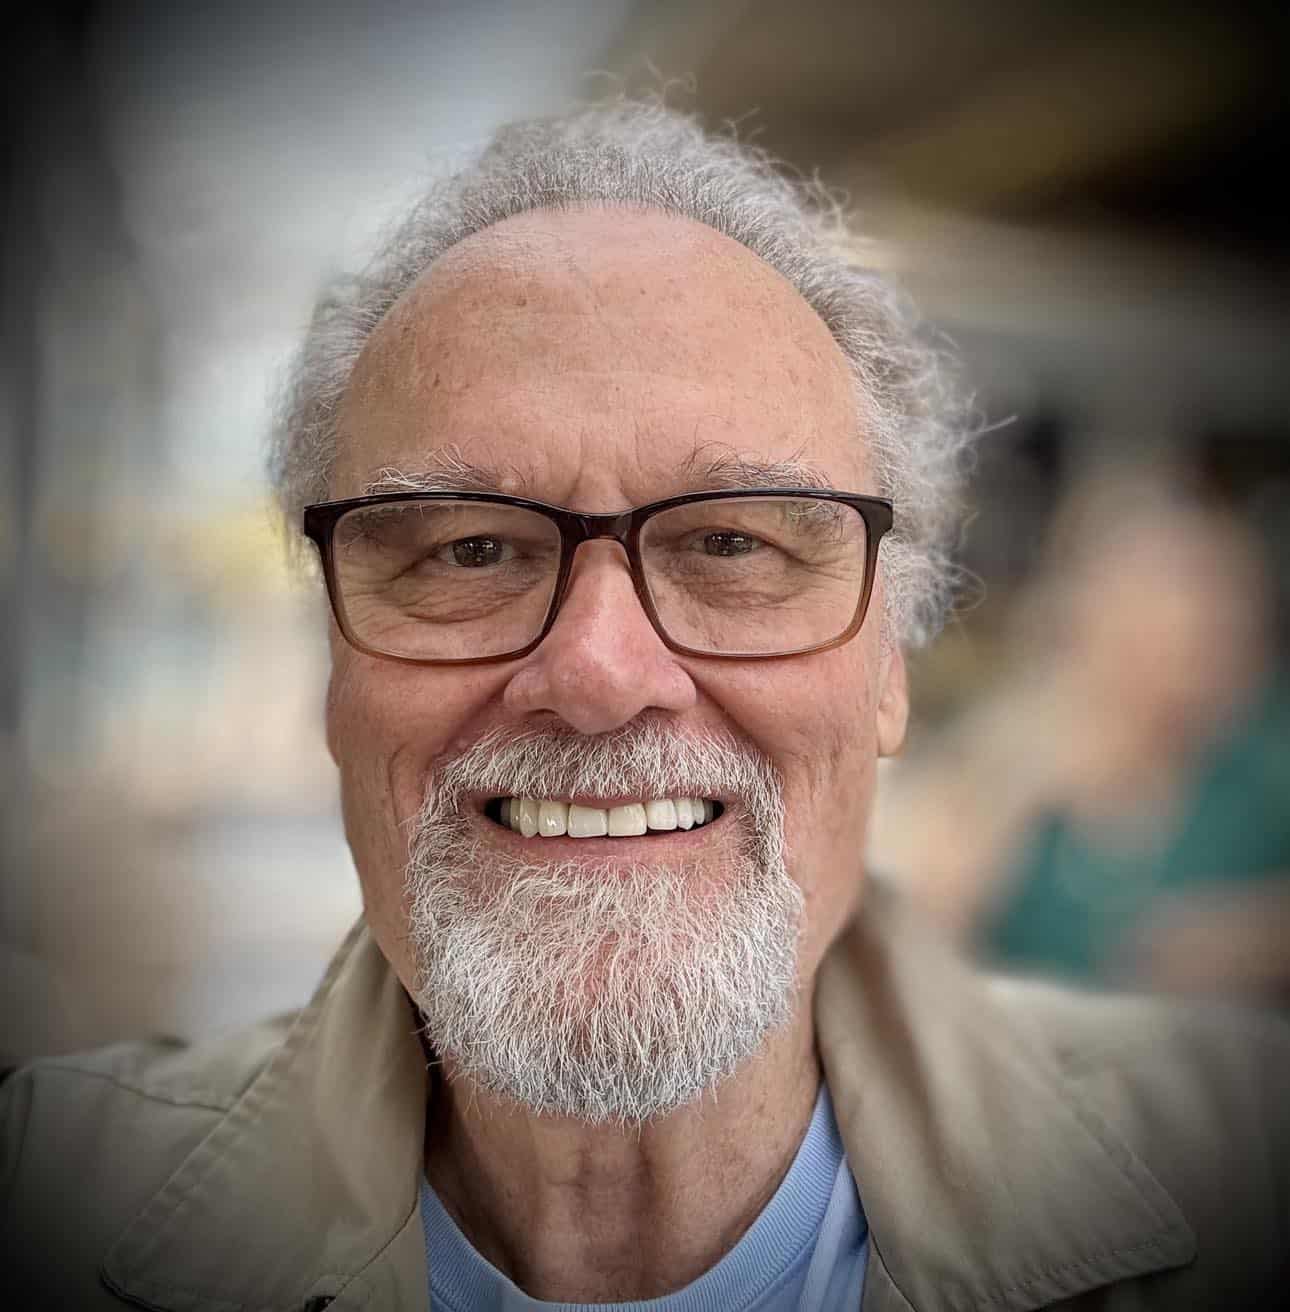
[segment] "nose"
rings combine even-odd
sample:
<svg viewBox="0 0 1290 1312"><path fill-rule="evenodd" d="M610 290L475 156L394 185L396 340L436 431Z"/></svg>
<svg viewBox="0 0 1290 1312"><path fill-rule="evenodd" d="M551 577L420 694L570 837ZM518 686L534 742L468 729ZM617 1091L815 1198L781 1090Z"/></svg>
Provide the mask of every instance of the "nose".
<svg viewBox="0 0 1290 1312"><path fill-rule="evenodd" d="M556 621L538 648L527 657L511 678L503 695L506 708L521 713L552 712L577 731L589 735L608 732L626 723L647 708L681 712L695 704L697 688L675 655L663 644L640 604L622 546L610 542L582 543L574 557L569 583Z"/></svg>

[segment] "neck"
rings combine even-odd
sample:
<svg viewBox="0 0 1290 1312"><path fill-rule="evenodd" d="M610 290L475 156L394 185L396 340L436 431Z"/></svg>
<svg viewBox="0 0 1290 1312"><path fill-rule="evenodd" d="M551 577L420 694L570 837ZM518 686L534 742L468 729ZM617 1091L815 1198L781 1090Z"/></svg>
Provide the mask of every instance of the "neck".
<svg viewBox="0 0 1290 1312"><path fill-rule="evenodd" d="M570 1302L614 1302L657 1297L683 1287L715 1265L757 1218L786 1174L808 1127L821 1079L810 1014L804 1014L770 1037L761 1053L718 1087L689 1105L643 1126L594 1125L535 1113L486 1092L444 1063L445 1078L429 1108L426 1145L426 1176L447 1210L477 1251L535 1299Z"/></svg>

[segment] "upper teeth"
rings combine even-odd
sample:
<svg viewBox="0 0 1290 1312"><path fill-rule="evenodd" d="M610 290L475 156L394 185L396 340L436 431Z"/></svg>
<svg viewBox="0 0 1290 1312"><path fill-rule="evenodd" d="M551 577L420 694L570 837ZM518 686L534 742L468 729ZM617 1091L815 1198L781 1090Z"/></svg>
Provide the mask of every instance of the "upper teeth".
<svg viewBox="0 0 1290 1312"><path fill-rule="evenodd" d="M501 821L527 838L537 835L548 837L567 835L576 838L604 836L630 836L643 834L648 830L687 830L710 821L715 813L715 804L709 800L696 798L668 798L630 803L606 809L572 804L560 801L512 796L501 801Z"/></svg>

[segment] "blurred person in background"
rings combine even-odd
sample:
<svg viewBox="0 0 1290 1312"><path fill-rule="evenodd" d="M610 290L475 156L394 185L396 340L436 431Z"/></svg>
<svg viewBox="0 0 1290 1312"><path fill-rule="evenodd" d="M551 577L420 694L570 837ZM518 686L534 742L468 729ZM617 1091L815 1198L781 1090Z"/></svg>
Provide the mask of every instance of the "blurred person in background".
<svg viewBox="0 0 1290 1312"><path fill-rule="evenodd" d="M1161 472L1145 470L1101 476L1075 492L1057 517L1040 571L1018 606L1013 635L1026 678L1009 679L950 735L952 744L917 795L938 814L938 825L922 832L923 850L906 855L935 914L1000 969L1054 975L1072 982L1176 991L1223 992L1266 1003L1290 1000L1290 702L1272 656L1268 584L1254 537L1232 513L1199 500Z"/></svg>
<svg viewBox="0 0 1290 1312"><path fill-rule="evenodd" d="M993 984L938 947L862 864L877 761L902 746L907 712L904 648L928 639L943 615L964 420L901 303L842 239L828 194L785 179L764 156L660 107L625 104L507 128L468 170L436 187L349 295L322 308L295 375L276 465L284 507L320 549L333 614L327 730L366 910L309 1006L294 1019L191 1048L139 1044L38 1063L8 1081L4 1171L9 1285L71 1307L205 1309L649 1307L654 1312L999 1307L1217 1308L1257 1304L1288 1247L1283 1210L1290 1038L1276 1021Z"/></svg>
<svg viewBox="0 0 1290 1312"><path fill-rule="evenodd" d="M1235 517L1132 479L1091 489L1058 526L1034 604L1052 631L1053 718L1045 727L1044 788L1035 795L1015 857L978 918L977 943L991 960L1007 968L1050 970L1071 979L1167 989L1233 992L1270 1001L1290 1001L1290 696L1274 676L1268 630L1268 591L1254 541Z"/></svg>

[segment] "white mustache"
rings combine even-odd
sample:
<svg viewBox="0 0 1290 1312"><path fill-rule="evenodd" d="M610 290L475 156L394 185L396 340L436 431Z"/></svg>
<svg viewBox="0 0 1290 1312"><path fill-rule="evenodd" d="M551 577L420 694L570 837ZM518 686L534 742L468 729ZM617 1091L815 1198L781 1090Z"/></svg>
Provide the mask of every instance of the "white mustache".
<svg viewBox="0 0 1290 1312"><path fill-rule="evenodd" d="M559 729L493 730L436 770L427 804L437 819L460 813L462 798L471 793L507 796L567 797L582 794L617 794L637 796L705 796L738 799L754 811L774 805L781 792L778 773L766 756L728 734L698 736L678 732L654 720L641 720L595 738Z"/></svg>

